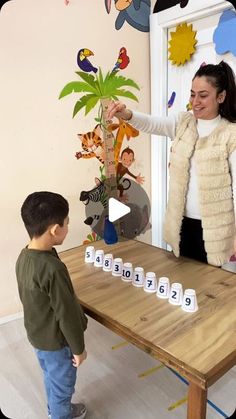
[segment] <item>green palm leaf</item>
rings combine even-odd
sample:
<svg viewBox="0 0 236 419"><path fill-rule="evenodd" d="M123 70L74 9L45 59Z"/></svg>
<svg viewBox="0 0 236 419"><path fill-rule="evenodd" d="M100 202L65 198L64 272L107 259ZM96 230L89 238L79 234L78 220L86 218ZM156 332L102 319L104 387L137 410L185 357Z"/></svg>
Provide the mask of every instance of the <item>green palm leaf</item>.
<svg viewBox="0 0 236 419"><path fill-rule="evenodd" d="M92 98L96 98L98 100L100 99L96 97L96 96L92 94L88 94L81 97L79 101L76 102L73 112L73 117L84 107L86 108L88 102L88 109L90 106L89 104L91 100L92 102ZM92 109L91 107L90 110ZM88 113L87 111L86 114Z"/></svg>
<svg viewBox="0 0 236 419"><path fill-rule="evenodd" d="M94 75L86 73L86 72L79 71L75 73L80 76L84 81L92 86L94 86L94 83L95 79Z"/></svg>
<svg viewBox="0 0 236 419"><path fill-rule="evenodd" d="M131 79L128 79L122 76L117 76L116 73L111 73L116 75L112 76L110 76L106 84L104 93L109 95L114 90L121 87L128 86L135 88L138 90L140 90L139 86Z"/></svg>
<svg viewBox="0 0 236 419"><path fill-rule="evenodd" d="M97 94L98 93L96 89L87 83L76 81L74 81L69 83L64 87L59 96L59 100L60 99L72 93L87 92L91 92L95 94Z"/></svg>
<svg viewBox="0 0 236 419"><path fill-rule="evenodd" d="M123 89L117 89L112 92L112 98L116 100L117 100L117 95L118 97L120 96L128 98L133 100L137 102L138 102L138 98L131 92Z"/></svg>
<svg viewBox="0 0 236 419"><path fill-rule="evenodd" d="M99 84L97 80L93 75L83 72L76 72L82 79L92 87L96 89L99 96L101 93L99 88Z"/></svg>
<svg viewBox="0 0 236 419"><path fill-rule="evenodd" d="M122 87L127 86L140 90L139 86L131 79L128 79L122 76L117 75L118 71L108 72L104 78L101 68L99 68L99 72L96 76L80 71L75 73L84 81L73 81L67 84L63 89L60 94L59 99L60 99L72 93L82 93L84 92L89 93L82 96L76 103L74 107L73 113L73 117L83 108L85 108L85 115L87 115L96 105L98 101L104 98L112 98L117 100L119 96L122 96L134 100L138 102L137 98L132 92L128 90L122 89Z"/></svg>
<svg viewBox="0 0 236 419"><path fill-rule="evenodd" d="M85 107L85 115L87 115L96 105L99 99L99 97L95 96L91 96L88 100Z"/></svg>
<svg viewBox="0 0 236 419"><path fill-rule="evenodd" d="M104 86L105 88L104 84L103 75L100 67L99 66L99 70L97 78L99 84L100 90L102 95L104 95Z"/></svg>
<svg viewBox="0 0 236 419"><path fill-rule="evenodd" d="M109 70L105 77L104 81L104 85L106 85L111 82L111 80L115 78L116 76L117 78L117 71L112 71L111 73Z"/></svg>
<svg viewBox="0 0 236 419"><path fill-rule="evenodd" d="M117 87L120 86L130 86L136 88L137 90L141 90L140 89L137 83L132 80L133 79L128 79L122 76L117 76L115 80L115 82Z"/></svg>

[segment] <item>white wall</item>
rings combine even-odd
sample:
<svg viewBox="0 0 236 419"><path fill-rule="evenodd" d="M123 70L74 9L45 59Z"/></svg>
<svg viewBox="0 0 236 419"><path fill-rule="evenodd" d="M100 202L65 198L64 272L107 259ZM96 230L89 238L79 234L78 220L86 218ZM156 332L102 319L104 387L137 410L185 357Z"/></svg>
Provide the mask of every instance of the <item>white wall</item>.
<svg viewBox="0 0 236 419"><path fill-rule="evenodd" d="M11 315L21 310L14 271L15 262L19 252L27 243L28 238L20 218L20 207L27 194L37 190L49 190L60 193L68 199L70 206L70 232L61 250L81 244L91 230L83 222L85 213L84 206L79 201L80 190L93 187L93 178L99 174L99 163L94 159L77 161L74 157L75 152L81 149L76 133L90 131L94 124L93 115L85 117L82 112L72 120L72 112L77 96L72 95L59 101L57 96L65 84L76 79L75 73L78 69L76 62L77 53L80 48L87 47L94 51L93 64L101 67L105 72L115 64L120 46L126 46L130 57L130 65L122 74L134 79L140 86L139 104L127 103L137 109L149 112L149 34L137 31L126 23L121 30L116 31L114 25L117 14L113 3L111 14L106 14L104 0L71 0L67 7L62 0L12 0L4 5L0 13L0 129L1 147L0 166L1 182L0 186L1 202L0 284L0 317ZM141 134L137 141L132 143L137 158L133 171L141 172L146 180L144 187L150 194L150 145L149 136ZM141 238L150 242L150 232Z"/></svg>

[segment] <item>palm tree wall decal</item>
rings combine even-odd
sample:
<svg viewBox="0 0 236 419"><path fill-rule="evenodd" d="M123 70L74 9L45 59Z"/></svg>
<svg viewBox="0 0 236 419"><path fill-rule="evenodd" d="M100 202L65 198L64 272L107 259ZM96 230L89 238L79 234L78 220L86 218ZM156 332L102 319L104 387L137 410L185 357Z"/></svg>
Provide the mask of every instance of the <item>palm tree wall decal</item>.
<svg viewBox="0 0 236 419"><path fill-rule="evenodd" d="M59 100L72 93L85 93L75 104L73 112L73 118L81 109L85 108L85 116L97 105L97 103L103 99L116 100L120 97L125 97L139 102L137 98L131 91L123 89L124 86L128 86L140 90L138 85L131 79L128 79L123 76L117 75L118 71L110 72L108 71L104 78L101 68L99 68L98 74L94 75L79 71L75 73L83 80L81 81L73 81L67 84L60 93Z"/></svg>
<svg viewBox="0 0 236 419"><path fill-rule="evenodd" d="M105 145L106 157L105 162L106 184L109 196L117 197L116 178L114 156L114 138L112 133L107 130L108 125L111 121L108 120L106 116L106 111L110 100L118 100L119 97L124 97L138 102L137 97L129 90L124 89L124 87L129 87L140 90L139 86L131 79L125 77L118 74L119 71L108 71L105 76L104 76L100 67L98 73L94 75L81 71L76 72L80 79L81 80L69 82L62 90L59 96L60 99L73 93L78 93L82 95L75 104L73 111L73 117L77 116L77 113L84 109L86 115L98 105L98 114L95 120L101 125L103 132L103 137Z"/></svg>

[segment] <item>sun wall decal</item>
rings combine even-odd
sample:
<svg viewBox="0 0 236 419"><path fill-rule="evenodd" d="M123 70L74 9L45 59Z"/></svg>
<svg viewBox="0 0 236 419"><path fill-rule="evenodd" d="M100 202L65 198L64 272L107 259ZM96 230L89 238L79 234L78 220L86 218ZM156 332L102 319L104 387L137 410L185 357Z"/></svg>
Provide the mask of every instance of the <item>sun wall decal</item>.
<svg viewBox="0 0 236 419"><path fill-rule="evenodd" d="M178 25L175 32L171 32L171 40L169 41L169 45L168 51L170 52L169 59L173 65L184 65L186 61L190 61L192 54L195 54L196 48L197 40L195 39L197 31L192 31L192 23L188 26L186 22L182 24Z"/></svg>

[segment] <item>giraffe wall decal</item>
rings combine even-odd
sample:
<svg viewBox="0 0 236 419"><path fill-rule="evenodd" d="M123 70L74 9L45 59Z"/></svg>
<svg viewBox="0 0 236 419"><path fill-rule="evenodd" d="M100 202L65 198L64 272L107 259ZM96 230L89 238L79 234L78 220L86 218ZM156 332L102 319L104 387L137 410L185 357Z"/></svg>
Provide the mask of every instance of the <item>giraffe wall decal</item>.
<svg viewBox="0 0 236 419"><path fill-rule="evenodd" d="M112 132L113 131L117 129L116 138L115 137L114 148L114 154L115 166L117 167L119 161L119 157L123 141L125 136L126 136L128 140L132 137L133 138L138 136L139 135L139 131L133 127L128 122L121 119L119 119L119 123L112 123L108 126L108 130Z"/></svg>

